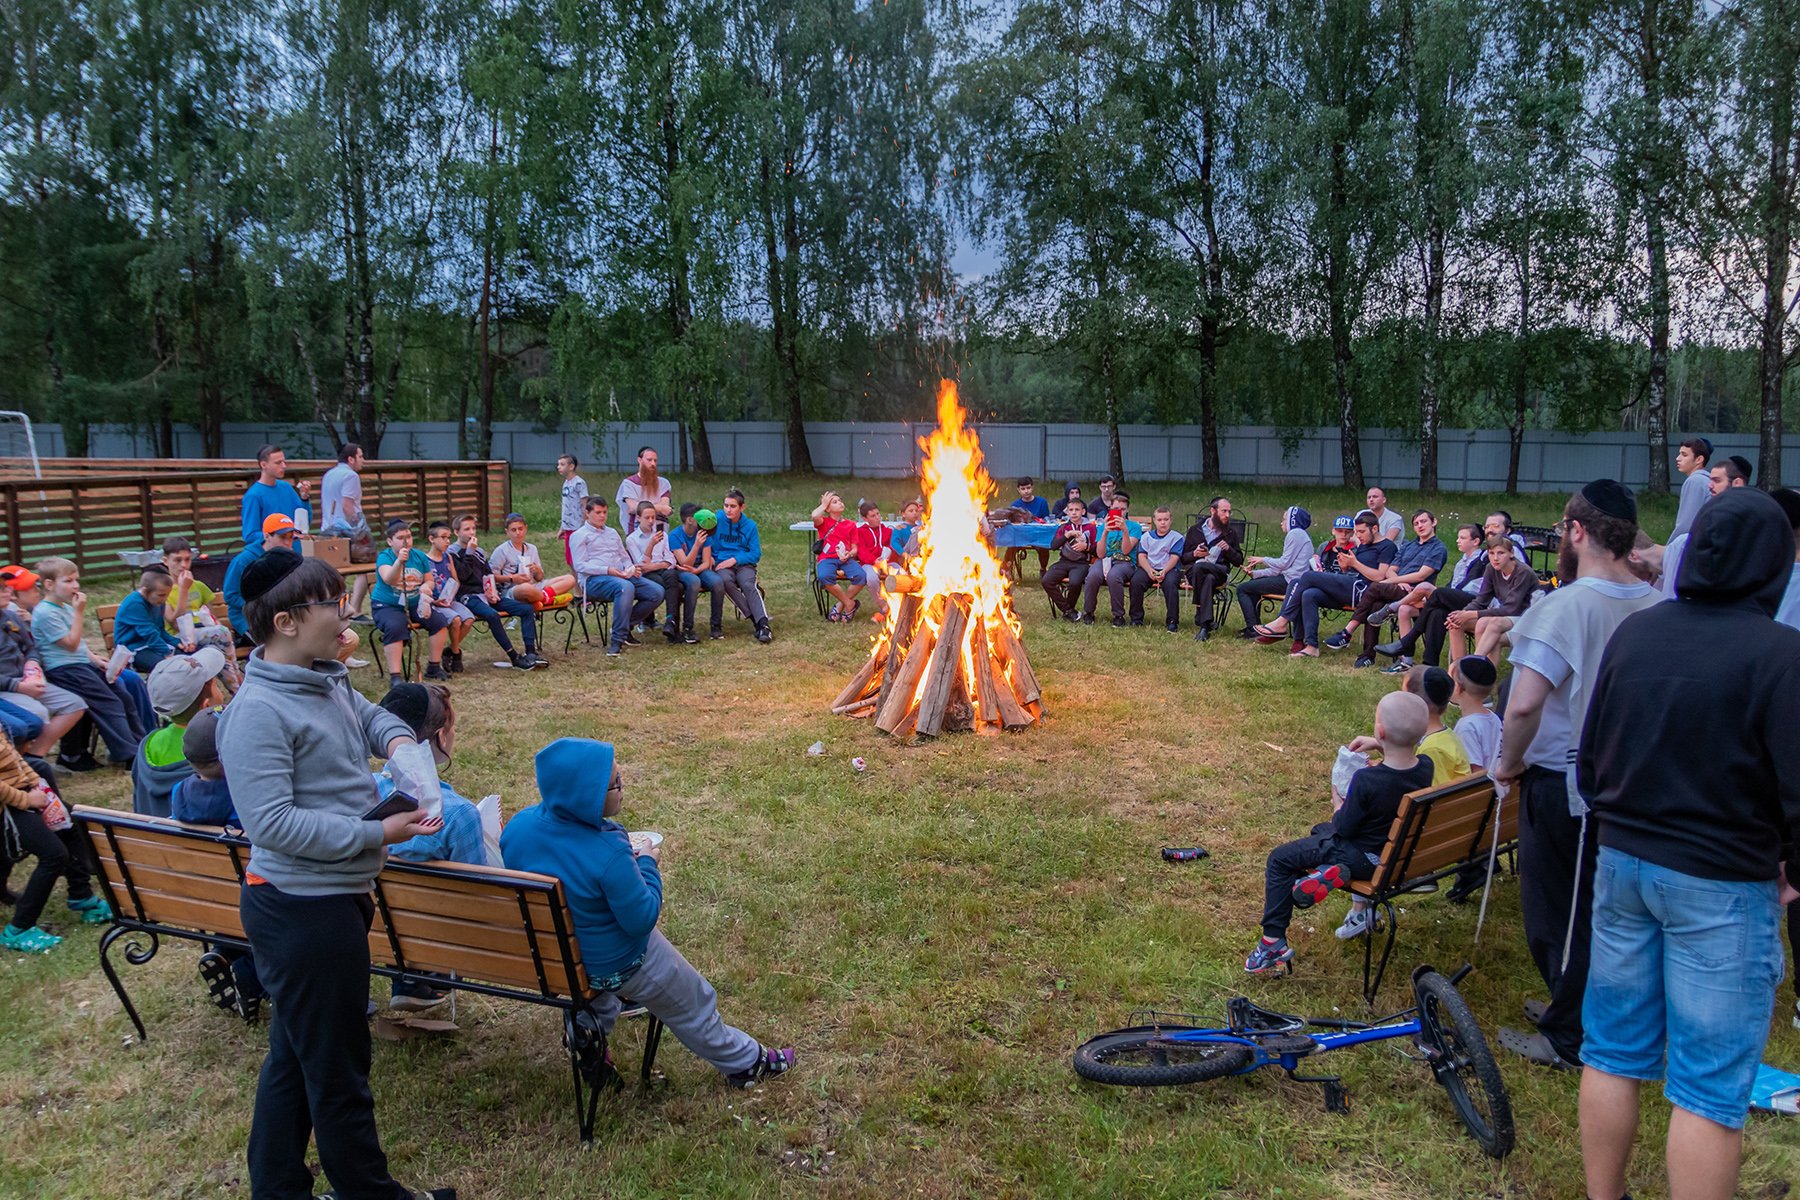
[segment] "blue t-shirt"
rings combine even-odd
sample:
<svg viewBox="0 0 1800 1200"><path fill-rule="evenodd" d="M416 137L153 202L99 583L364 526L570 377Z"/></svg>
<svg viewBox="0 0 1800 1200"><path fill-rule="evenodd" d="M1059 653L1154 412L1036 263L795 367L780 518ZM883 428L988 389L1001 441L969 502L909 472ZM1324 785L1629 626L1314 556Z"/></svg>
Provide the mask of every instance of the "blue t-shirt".
<svg viewBox="0 0 1800 1200"><path fill-rule="evenodd" d="M1130 554L1123 551L1120 531L1102 529L1104 544L1103 557L1117 561L1130 561L1135 553L1135 546ZM1124 525L1124 535L1134 539L1142 539L1143 527L1135 521L1127 520Z"/></svg>
<svg viewBox="0 0 1800 1200"><path fill-rule="evenodd" d="M396 564L398 557L392 547L382 550L376 561L377 571L370 589L371 602L404 607L406 601L393 586L382 580L379 571L380 567ZM422 577L432 572L432 565L426 555L415 547L409 551L405 566L407 570L418 572Z"/></svg>
<svg viewBox="0 0 1800 1200"><path fill-rule="evenodd" d="M242 537L245 544L260 544L263 539L263 522L268 516L278 513L292 517L296 509L305 509L310 516L310 505L302 500L294 486L283 480L267 486L259 480L246 489L242 502Z"/></svg>
<svg viewBox="0 0 1800 1200"><path fill-rule="evenodd" d="M1024 510L1036 520L1041 521L1047 520L1050 514L1049 504L1043 496L1035 496L1029 502L1022 497L1014 500L1010 507Z"/></svg>
<svg viewBox="0 0 1800 1200"><path fill-rule="evenodd" d="M1433 582L1447 562L1447 551L1443 542L1434 537L1422 542L1416 539L1409 540L1401 544L1394 559L1396 574L1405 575L1424 567L1430 567L1430 573L1423 582Z"/></svg>
<svg viewBox="0 0 1800 1200"><path fill-rule="evenodd" d="M65 637L74 626L74 608L46 599L38 604L32 614L33 631L42 665L46 671L60 667L84 664L92 661L84 642L79 645L74 651L58 644L58 639Z"/></svg>
<svg viewBox="0 0 1800 1200"><path fill-rule="evenodd" d="M244 609L245 602L241 589L243 575L249 566L265 554L260 540L239 552L230 562L222 587L222 591L227 603L228 619L235 633L248 637L248 632Z"/></svg>

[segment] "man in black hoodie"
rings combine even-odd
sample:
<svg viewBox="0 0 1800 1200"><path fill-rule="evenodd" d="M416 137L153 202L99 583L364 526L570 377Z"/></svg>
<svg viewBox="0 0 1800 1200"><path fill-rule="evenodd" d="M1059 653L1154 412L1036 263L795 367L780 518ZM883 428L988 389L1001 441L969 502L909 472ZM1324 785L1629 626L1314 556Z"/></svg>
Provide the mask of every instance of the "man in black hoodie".
<svg viewBox="0 0 1800 1200"><path fill-rule="evenodd" d="M1588 1194L1594 1200L1619 1200L1636 1131L1640 1082L1662 1078L1674 1110L1667 1139L1670 1194L1676 1198L1734 1194L1743 1126L1784 963L1778 934L1785 883L1800 878L1800 857L1783 864L1779 850L1800 820L1800 635L1772 619L1790 579L1794 535L1779 505L1762 492L1738 488L1713 499L1696 518L1677 584L1682 603L1657 605L1622 621L1607 649L1581 737L1577 780L1597 822L1599 847L1582 1049L1581 1125Z"/></svg>

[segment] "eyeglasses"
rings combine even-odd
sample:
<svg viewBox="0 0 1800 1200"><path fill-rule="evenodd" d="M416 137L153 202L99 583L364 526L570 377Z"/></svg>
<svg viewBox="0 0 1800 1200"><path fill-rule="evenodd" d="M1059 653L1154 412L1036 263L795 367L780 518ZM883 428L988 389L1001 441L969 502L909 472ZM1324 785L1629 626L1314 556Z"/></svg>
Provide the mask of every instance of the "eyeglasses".
<svg viewBox="0 0 1800 1200"><path fill-rule="evenodd" d="M305 602L293 606L289 611L293 612L314 607L334 606L340 616L347 615L350 609L349 595L341 595L337 598Z"/></svg>

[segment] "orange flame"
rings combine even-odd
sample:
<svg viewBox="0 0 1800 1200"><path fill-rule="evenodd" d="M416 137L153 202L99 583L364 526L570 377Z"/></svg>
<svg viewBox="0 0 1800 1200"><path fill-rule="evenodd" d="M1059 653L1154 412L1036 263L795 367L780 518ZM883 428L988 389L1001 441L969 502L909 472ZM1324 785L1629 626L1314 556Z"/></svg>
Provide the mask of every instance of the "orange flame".
<svg viewBox="0 0 1800 1200"><path fill-rule="evenodd" d="M938 391L938 427L927 437L921 439L925 513L919 534L920 554L912 572L920 578L920 621L939 632L947 606L940 608L933 601L958 595L971 597L971 612L960 651L967 680L976 678L975 653L988 654L987 647L974 644L978 617L989 638L1003 621L1016 634L1020 629L1010 598L1010 580L986 535L988 506L996 489L985 467L977 436L968 426L955 381L943 380ZM884 641L893 631L884 627L881 637ZM992 719L994 714L977 714L979 719Z"/></svg>

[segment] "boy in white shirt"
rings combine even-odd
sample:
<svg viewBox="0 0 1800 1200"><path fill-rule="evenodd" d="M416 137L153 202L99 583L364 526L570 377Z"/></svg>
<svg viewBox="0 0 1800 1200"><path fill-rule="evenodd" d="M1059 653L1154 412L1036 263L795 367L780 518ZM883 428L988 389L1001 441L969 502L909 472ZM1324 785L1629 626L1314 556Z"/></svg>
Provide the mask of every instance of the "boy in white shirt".
<svg viewBox="0 0 1800 1200"><path fill-rule="evenodd" d="M651 580L663 589L666 601L665 619L662 628L663 635L670 644L682 642L682 628L693 629L700 581L697 574L680 574L666 532L658 528L661 516L654 502L639 501L637 512L637 526L626 539L626 549L642 580ZM685 625L678 619L678 601L684 609Z"/></svg>
<svg viewBox="0 0 1800 1200"><path fill-rule="evenodd" d="M574 565L569 545L573 535L584 523L584 504L588 496L588 489L584 479L577 473L578 461L573 454L562 454L557 461L557 470L563 481L560 491L560 536L565 548L565 558L570 566Z"/></svg>
<svg viewBox="0 0 1800 1200"><path fill-rule="evenodd" d="M1144 625L1143 599L1147 589L1154 586L1161 590L1165 601L1165 627L1168 632L1177 632L1179 625L1181 568L1180 561L1184 543L1184 536L1172 530L1172 510L1166 505L1155 508L1151 529L1137 541L1136 568L1130 579L1130 622L1132 626Z"/></svg>

